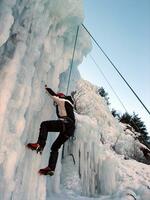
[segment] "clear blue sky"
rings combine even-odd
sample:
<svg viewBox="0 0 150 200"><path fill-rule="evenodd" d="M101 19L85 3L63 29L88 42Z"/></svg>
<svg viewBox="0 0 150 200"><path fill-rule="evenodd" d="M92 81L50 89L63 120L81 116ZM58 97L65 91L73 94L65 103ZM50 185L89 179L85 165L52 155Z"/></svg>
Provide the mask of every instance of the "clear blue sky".
<svg viewBox="0 0 150 200"><path fill-rule="evenodd" d="M146 106L150 111L150 0L84 0L84 9L85 19L84 24L111 59L116 66L136 92ZM150 116L144 109L132 93L105 58L93 42L93 49L91 54L95 59L97 63L101 68L107 77L112 86L123 102L128 112L132 114L134 110L144 122L149 132L150 132ZM87 56L79 67L80 72L83 78L99 86L103 86L109 95L112 107L121 112L125 112L123 108L114 95L103 77L99 72L89 56Z"/></svg>

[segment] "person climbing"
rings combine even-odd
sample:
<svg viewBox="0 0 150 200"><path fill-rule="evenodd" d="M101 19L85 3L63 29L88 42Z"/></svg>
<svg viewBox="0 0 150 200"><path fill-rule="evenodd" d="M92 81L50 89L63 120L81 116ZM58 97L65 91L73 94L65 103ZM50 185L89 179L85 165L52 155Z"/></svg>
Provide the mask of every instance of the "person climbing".
<svg viewBox="0 0 150 200"><path fill-rule="evenodd" d="M48 166L45 168L39 170L39 174L44 175L51 175L51 177L54 173L58 157L58 152L62 144L64 144L70 137L74 135L75 127L75 119L73 101L71 97L72 96L67 96L62 93L58 93L56 94L53 90L49 88L45 85L46 90L50 95L53 100L56 107L56 113L58 117L58 120L44 121L41 123L40 128L39 135L38 139L36 143L29 143L26 145L29 149L34 150L38 153L40 153L41 154L46 144L46 143L48 132L59 132L58 136L52 145L49 159Z"/></svg>

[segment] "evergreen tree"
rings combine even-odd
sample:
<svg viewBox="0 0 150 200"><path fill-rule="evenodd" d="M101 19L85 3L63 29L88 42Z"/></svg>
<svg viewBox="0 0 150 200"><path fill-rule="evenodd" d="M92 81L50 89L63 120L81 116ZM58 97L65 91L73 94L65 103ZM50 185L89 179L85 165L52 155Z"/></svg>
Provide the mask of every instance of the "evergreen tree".
<svg viewBox="0 0 150 200"><path fill-rule="evenodd" d="M138 114L133 113L131 124L133 125L131 125L135 130L136 131L141 133L141 136L140 134L139 139L144 139L146 142L148 139L148 133L145 125L143 121L142 122L140 117L138 117Z"/></svg>
<svg viewBox="0 0 150 200"><path fill-rule="evenodd" d="M133 115L130 115L130 114L126 112L126 113L123 114L120 118L120 122L128 124L132 127L133 127L135 131L140 133L140 136L138 137L139 141L143 143L143 142L147 142L148 140L148 133L146 129L146 127L143 121L142 122L140 117L138 117L138 114L133 113Z"/></svg>
<svg viewBox="0 0 150 200"><path fill-rule="evenodd" d="M114 109L113 108L111 112L114 117L120 120L120 116L118 112Z"/></svg>
<svg viewBox="0 0 150 200"><path fill-rule="evenodd" d="M129 123L132 121L132 117L129 113L125 112L120 118L120 122L128 124L132 125Z"/></svg>
<svg viewBox="0 0 150 200"><path fill-rule="evenodd" d="M106 101L107 105L110 105L109 100L108 94L103 87L100 87L98 90L98 94L103 97L104 97L104 98Z"/></svg>

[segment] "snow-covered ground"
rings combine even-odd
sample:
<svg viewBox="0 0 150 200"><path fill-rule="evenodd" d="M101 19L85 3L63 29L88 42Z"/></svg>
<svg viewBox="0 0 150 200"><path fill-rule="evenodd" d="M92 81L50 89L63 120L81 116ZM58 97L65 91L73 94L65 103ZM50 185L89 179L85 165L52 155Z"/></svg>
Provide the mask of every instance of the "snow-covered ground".
<svg viewBox="0 0 150 200"><path fill-rule="evenodd" d="M129 199L150 200L150 170L148 165L143 164L131 159L133 155L144 157L138 145L134 138L130 135L124 134L123 128L112 116L104 100L97 93L97 87L86 81L79 80L80 76L77 66L91 49L91 44L88 34L80 27L77 44L70 87L70 91L77 90L74 96L77 108L76 119L76 130L75 135L76 139L65 144L63 159L61 157L61 148L55 175L52 177L44 177L37 174L38 169L47 165L50 146L58 134L50 134L42 156L30 151L25 148L26 142L33 142L37 140L40 123L44 120L55 119L56 117L53 103L45 93L44 86L45 82L50 87L56 91L66 92L68 79L69 67L71 62L73 49L77 26L83 22L83 4L82 0L1 0L0 5L0 109L0 200L29 200L86 199L98 199L102 200L106 199L123 200Z"/></svg>

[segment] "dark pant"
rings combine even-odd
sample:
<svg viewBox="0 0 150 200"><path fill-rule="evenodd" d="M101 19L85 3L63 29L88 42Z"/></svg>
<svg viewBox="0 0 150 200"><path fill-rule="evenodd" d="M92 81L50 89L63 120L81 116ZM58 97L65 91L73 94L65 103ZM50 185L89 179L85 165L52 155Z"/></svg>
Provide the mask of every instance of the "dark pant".
<svg viewBox="0 0 150 200"><path fill-rule="evenodd" d="M39 137L37 142L41 145L41 146L43 149L46 143L48 132L60 132L58 136L54 142L51 147L51 151L50 155L49 162L48 166L53 170L55 170L56 165L58 157L58 151L60 148L62 144L64 144L65 141L69 139L68 138L74 134L75 127L75 123L71 120L67 119L62 119L64 120L59 120L43 121L41 124L40 128Z"/></svg>

